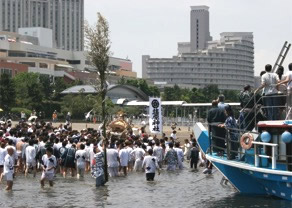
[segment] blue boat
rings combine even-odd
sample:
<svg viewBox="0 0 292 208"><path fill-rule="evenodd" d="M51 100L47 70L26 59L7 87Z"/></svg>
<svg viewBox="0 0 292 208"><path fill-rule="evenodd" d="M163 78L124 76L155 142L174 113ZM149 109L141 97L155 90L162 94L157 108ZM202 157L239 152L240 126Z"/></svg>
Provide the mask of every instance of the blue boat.
<svg viewBox="0 0 292 208"><path fill-rule="evenodd" d="M208 160L219 170L240 193L258 195L270 195L282 198L288 200L292 200L292 134L292 120L283 120L281 121L261 121L257 123L257 131L253 132L241 132L237 142L238 146L235 150L231 148L233 142L227 136L224 139L226 148L222 149L222 151L214 151L214 144L211 131L210 133L202 123L196 123L194 127L194 131L198 144ZM232 153L236 155L235 157L230 157ZM226 135L228 135L228 129L226 129Z"/></svg>

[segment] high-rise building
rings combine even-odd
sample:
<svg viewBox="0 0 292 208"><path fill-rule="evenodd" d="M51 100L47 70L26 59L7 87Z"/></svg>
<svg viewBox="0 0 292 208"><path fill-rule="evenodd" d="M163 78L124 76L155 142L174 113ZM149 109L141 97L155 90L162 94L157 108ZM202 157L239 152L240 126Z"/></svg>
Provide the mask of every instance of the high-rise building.
<svg viewBox="0 0 292 208"><path fill-rule="evenodd" d="M220 90L228 89L239 90L247 84L254 86L254 53L253 34L250 32L225 32L220 34L220 40L210 41L212 39L209 32L209 16L208 7L204 6L191 7L191 33L190 42L178 42L178 55L171 58L153 58L148 55L142 55L142 78L147 78L153 81L158 87L172 86L176 84L183 87L194 88L192 87L202 88L211 85L217 85Z"/></svg>
<svg viewBox="0 0 292 208"><path fill-rule="evenodd" d="M211 41L212 37L210 36L209 27L209 7L205 6L193 6L191 7L190 18L190 24L191 22L190 29L190 52L196 52L196 51L205 49L207 46L207 41Z"/></svg>
<svg viewBox="0 0 292 208"><path fill-rule="evenodd" d="M18 28L31 27L41 27L53 29L53 41L56 48L67 50L79 51L83 51L84 33L83 25L84 21L84 0L0 0L0 31L18 32Z"/></svg>

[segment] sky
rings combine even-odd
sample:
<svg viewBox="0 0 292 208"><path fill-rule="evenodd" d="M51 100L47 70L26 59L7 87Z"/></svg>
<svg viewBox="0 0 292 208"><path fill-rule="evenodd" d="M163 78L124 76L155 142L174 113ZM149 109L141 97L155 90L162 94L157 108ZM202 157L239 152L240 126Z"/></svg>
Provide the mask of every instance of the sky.
<svg viewBox="0 0 292 208"><path fill-rule="evenodd" d="M285 41L292 43L292 0L84 0L85 4L85 18L90 24L94 24L97 20L97 12L99 12L108 20L110 29L111 49L114 57L125 58L129 58L133 63L133 69L141 78L142 70L142 55L149 55L154 58L167 58L177 55L177 42L188 42L190 39L190 6L204 5L209 6L210 20L210 33L214 40L219 39L221 32L253 32L254 37L255 57L255 76L259 75L260 71L264 70L265 63L274 64ZM292 62L292 46L284 63L285 73L287 70L287 65Z"/></svg>

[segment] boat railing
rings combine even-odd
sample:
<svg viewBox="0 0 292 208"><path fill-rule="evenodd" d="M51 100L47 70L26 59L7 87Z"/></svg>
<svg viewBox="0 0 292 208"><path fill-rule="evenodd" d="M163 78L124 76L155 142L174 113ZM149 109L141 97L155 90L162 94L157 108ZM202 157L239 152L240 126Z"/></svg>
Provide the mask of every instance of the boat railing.
<svg viewBox="0 0 292 208"><path fill-rule="evenodd" d="M253 141L252 144L254 144L254 148L255 166L258 167L259 161L260 156L262 158L267 158L272 160L272 169L276 169L276 154L275 156L276 149L278 145L278 144L271 143L259 142ZM272 156L265 155L258 153L257 149L257 145L261 145L265 147L266 146L271 146L272 148Z"/></svg>
<svg viewBox="0 0 292 208"><path fill-rule="evenodd" d="M264 111L266 111L270 108L275 109L280 109L281 114L284 109L285 109L286 115L282 118L280 114L277 116L279 121L280 120L286 120L292 112L291 111L291 106L287 106L287 101L286 103L287 97L287 92L283 92L278 94L265 96L264 95L259 97L258 96L257 94L253 94L253 95L247 103L241 110L242 111L246 113L242 121L239 121L239 126L243 126L240 124L245 124L245 129L251 125L253 122L254 124L255 128L258 121L259 121L258 116L259 114L264 113L268 113ZM264 106L263 103L265 102L265 98L277 98L277 105L269 106Z"/></svg>
<svg viewBox="0 0 292 208"><path fill-rule="evenodd" d="M240 143L240 139L243 134L248 131L240 129L234 128L230 128L226 127L222 128L218 127L218 123L210 123L209 126L209 141L210 147L208 151L210 154L214 153L218 156L222 156L226 155L228 160L234 160L243 161L248 157L254 157L254 162L248 164L254 164L257 168L263 161L260 160L260 158L265 158L271 161L271 169L276 169L278 164L285 165L288 171L292 171L292 165L291 158L292 160L292 155L287 155L277 154L276 150L279 146L278 144L253 141L252 145L253 143L252 152L242 148ZM224 136L218 136L211 131L212 127L215 127L219 129L225 130ZM257 140L260 132L250 131L249 133L253 134L255 140ZM230 136L233 134L238 134L235 139ZM272 151L268 151L268 148L272 148ZM216 141L220 141L222 142L217 143ZM282 160L278 159L282 157ZM218 146L219 143L222 144Z"/></svg>

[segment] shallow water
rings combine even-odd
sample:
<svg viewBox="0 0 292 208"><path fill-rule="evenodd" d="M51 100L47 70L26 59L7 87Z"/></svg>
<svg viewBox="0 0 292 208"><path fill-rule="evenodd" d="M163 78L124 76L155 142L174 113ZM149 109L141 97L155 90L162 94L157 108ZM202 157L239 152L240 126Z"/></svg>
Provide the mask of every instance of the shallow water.
<svg viewBox="0 0 292 208"><path fill-rule="evenodd" d="M94 179L90 175L86 175L83 180L78 180L74 178L70 178L64 179L57 175L54 187L50 188L47 183L45 188L41 189L39 184L40 172L35 179L31 176L26 179L21 175L17 176L14 182L13 192L8 192L4 191L4 182L0 186L0 207L46 207L50 208L65 207L117 207L121 208L132 207L137 207L141 208L148 207L180 207L229 208L264 207L287 208L291 207L291 202L275 198L269 197L248 196L237 194L234 188L228 185L220 185L220 181L222 177L220 173L216 171L211 175L204 175L201 168L198 172L190 172L187 168L173 173L163 171L160 176L156 175L154 182L146 182L144 173L131 173L126 177L111 178L105 187L96 188Z"/></svg>

